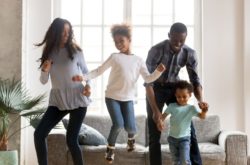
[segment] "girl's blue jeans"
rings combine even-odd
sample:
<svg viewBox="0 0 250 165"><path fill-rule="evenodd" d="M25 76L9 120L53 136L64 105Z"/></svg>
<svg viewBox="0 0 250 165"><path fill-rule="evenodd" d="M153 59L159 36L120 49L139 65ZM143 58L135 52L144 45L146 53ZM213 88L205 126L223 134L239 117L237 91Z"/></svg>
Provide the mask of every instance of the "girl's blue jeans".
<svg viewBox="0 0 250 165"><path fill-rule="evenodd" d="M48 135L51 130L65 115L69 114L69 121L67 129L66 139L68 147L71 153L74 164L75 165L83 165L83 161L82 154L78 141L78 137L79 131L86 113L87 107L81 107L77 109L61 111L57 107L53 106L49 106L48 108L36 129L34 133L34 141L39 165L48 165L47 147L47 143L46 139Z"/></svg>
<svg viewBox="0 0 250 165"><path fill-rule="evenodd" d="M111 146L115 146L115 144L117 137L122 129L125 129L128 133L128 138L133 138L136 133L136 126L135 121L134 108L133 101L120 101L109 98L105 98L107 108L110 115L112 121L112 125L108 139L108 144Z"/></svg>
<svg viewBox="0 0 250 165"><path fill-rule="evenodd" d="M189 136L180 138L176 138L169 136L168 139L171 155L172 159L174 163L174 165L191 165L190 156L190 138Z"/></svg>

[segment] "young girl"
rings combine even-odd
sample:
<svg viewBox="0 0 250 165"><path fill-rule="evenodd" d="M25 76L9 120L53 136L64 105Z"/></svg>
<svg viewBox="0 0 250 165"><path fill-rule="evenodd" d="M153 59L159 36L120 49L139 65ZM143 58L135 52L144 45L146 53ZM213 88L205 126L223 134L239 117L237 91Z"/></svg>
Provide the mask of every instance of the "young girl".
<svg viewBox="0 0 250 165"><path fill-rule="evenodd" d="M72 76L78 74L85 74L89 71L86 66L82 51L73 41L73 34L72 27L69 21L60 18L56 18L49 27L43 41L36 46L40 46L45 45L40 59L41 63L41 73L40 80L42 84L48 83L49 77L51 80L52 88L50 92L48 108L34 133L34 141L39 165L48 165L47 154L46 137L51 130L65 115L69 114L69 125L68 125L66 138L68 147L73 159L74 165L83 165L82 153L78 143L78 136L81 125L86 113L87 107L89 103L90 87L89 85L83 86L81 82L72 82Z"/></svg>
<svg viewBox="0 0 250 165"><path fill-rule="evenodd" d="M150 75L147 69L144 61L139 57L131 53L130 45L131 43L131 31L130 26L125 24L120 25L114 25L111 29L112 36L116 47L119 51L119 53L113 53L101 66L85 75L82 77L78 75L73 77L73 81L79 81L92 79L100 75L109 68L111 68L108 84L105 93L105 97L106 105L113 123L110 132L108 139L108 143L107 150L105 156L106 160L111 164L114 159L114 154L115 144L118 134L124 127L128 134L127 151L130 152L135 149L135 137L136 129L133 103L136 86L136 82L140 74L146 82L151 82L157 79L165 69L164 65L160 64L155 72Z"/></svg>
<svg viewBox="0 0 250 165"><path fill-rule="evenodd" d="M171 114L170 119L170 128L168 140L171 154L173 162L173 164L178 165L176 164L181 164L191 165L190 156L190 147L191 125L192 117L195 116L200 117L198 118L204 119L206 115L206 113L208 109L204 107L200 113L197 108L195 106L191 105L188 104L188 101L192 94L193 90L193 86L189 83L186 81L181 80L176 83L175 88L175 94L177 102L178 103L170 103L165 111L162 116L162 122L160 127L159 128L163 129L163 122L168 115L169 114Z"/></svg>

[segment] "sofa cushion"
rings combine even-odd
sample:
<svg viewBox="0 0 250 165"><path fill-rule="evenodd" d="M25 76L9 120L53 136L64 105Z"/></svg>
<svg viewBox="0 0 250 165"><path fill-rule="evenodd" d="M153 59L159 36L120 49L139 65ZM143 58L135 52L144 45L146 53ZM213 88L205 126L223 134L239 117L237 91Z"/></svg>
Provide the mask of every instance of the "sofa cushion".
<svg viewBox="0 0 250 165"><path fill-rule="evenodd" d="M194 117L193 119L193 123L195 128L196 134L197 139L199 143L202 142L209 142L218 144L218 137L220 133L220 125L219 116L215 115L206 115L208 116L204 119L201 119L197 117Z"/></svg>
<svg viewBox="0 0 250 165"><path fill-rule="evenodd" d="M83 123L82 123L79 134L79 144L84 145L91 145L96 146L101 145L105 145L107 144L107 140L106 139L100 132L93 128ZM64 126L67 130L68 123L68 119L63 119L62 121L64 125Z"/></svg>
<svg viewBox="0 0 250 165"><path fill-rule="evenodd" d="M210 165L214 164L219 165L224 165L226 160L226 154L223 148L220 146L216 144L212 143L199 143L199 147L200 151L202 157L203 165Z"/></svg>
<svg viewBox="0 0 250 165"><path fill-rule="evenodd" d="M91 126L96 129L107 138L108 138L109 133L111 128L112 122L112 121L108 115L99 115L89 114L91 115L87 115L84 120L84 123ZM136 120L136 125L137 131L135 139L137 143L142 145L145 146L146 140L145 130L146 128L146 115L137 115L135 116ZM117 138L116 143L121 143L119 144L126 143L127 143L128 136L127 132L123 129L119 134Z"/></svg>
<svg viewBox="0 0 250 165"><path fill-rule="evenodd" d="M139 165L144 165L145 163L145 149L147 149L143 146L138 144L136 144L136 149L132 152L127 152L126 148L126 144L116 144L115 150L114 152L115 154L115 158L112 164L113 165L126 165L130 164ZM104 145L96 146L92 146L84 145L83 147L82 145L82 150L84 158L84 164L89 165L106 165L108 164L104 157L106 150L106 146ZM68 150L67 154L68 158L68 164L66 165L73 165L72 158L70 153Z"/></svg>
<svg viewBox="0 0 250 165"><path fill-rule="evenodd" d="M220 146L216 144L211 143L207 143L207 142L205 143L199 143L199 148L202 155L204 155L204 157L209 158L211 160L216 160L225 161L225 150Z"/></svg>
<svg viewBox="0 0 250 165"><path fill-rule="evenodd" d="M35 129L36 129L41 120L43 116L42 115L40 116L35 118L31 120L30 121L30 125ZM59 122L55 125L53 129L64 129L64 126L61 120L60 122Z"/></svg>

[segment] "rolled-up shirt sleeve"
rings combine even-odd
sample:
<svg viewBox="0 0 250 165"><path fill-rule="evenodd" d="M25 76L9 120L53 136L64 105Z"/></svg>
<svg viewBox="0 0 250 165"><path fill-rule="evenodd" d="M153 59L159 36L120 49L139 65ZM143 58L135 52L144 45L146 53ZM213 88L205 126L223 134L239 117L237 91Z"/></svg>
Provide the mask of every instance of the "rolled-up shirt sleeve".
<svg viewBox="0 0 250 165"><path fill-rule="evenodd" d="M49 76L49 72L45 72L41 71L40 76L40 81L42 84L46 84L48 82Z"/></svg>
<svg viewBox="0 0 250 165"><path fill-rule="evenodd" d="M198 69L197 71L198 63L197 57L195 52L194 52L190 54L189 55L188 61L186 66L190 81L193 85L193 86L198 87L196 86L201 86L200 79L198 75Z"/></svg>
<svg viewBox="0 0 250 165"><path fill-rule="evenodd" d="M148 69L149 72L152 73L154 72L158 65L158 56L160 56L160 54L159 54L157 49L153 47L149 50L148 55L146 61L146 65ZM153 85L153 82L149 83L144 83L144 86Z"/></svg>

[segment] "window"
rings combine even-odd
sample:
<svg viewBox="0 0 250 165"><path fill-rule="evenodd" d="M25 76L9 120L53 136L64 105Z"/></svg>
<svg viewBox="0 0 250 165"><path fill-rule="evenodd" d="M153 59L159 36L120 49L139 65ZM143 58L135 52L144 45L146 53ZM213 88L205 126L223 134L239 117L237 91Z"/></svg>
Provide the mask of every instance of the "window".
<svg viewBox="0 0 250 165"><path fill-rule="evenodd" d="M168 38L168 34L170 27L173 22L182 22L186 24L188 28L188 37L185 43L194 48L199 52L200 48L200 22L199 14L194 13L200 13L199 9L201 5L199 0L143 0L145 1L137 0L76 0L72 1L64 0L54 1L53 8L54 17L60 17L68 19L72 24L76 41L82 47L89 70L96 69L104 60L108 58L110 54L117 51L112 40L110 29L111 26L116 23L129 22L132 26L132 52L146 60L147 53L151 46L159 42ZM104 101L105 90L109 73L107 70L102 76L92 80L92 98L93 102L89 108L89 112L98 113L107 113ZM142 78L140 78L137 83L137 98L135 101L135 109L136 113L145 113L145 91ZM185 79L188 79L187 74L185 69L181 69L180 76Z"/></svg>

